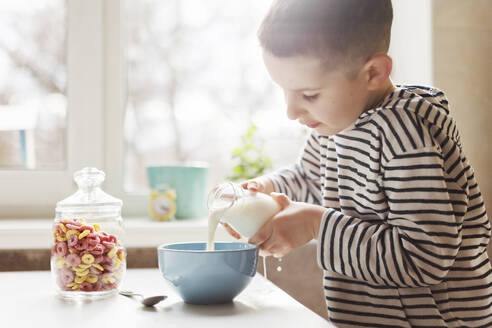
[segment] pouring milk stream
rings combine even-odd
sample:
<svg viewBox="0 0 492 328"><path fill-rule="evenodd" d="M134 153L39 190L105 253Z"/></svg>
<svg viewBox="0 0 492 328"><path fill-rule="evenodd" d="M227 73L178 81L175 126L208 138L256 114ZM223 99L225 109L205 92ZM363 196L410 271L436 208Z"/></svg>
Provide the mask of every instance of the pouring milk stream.
<svg viewBox="0 0 492 328"><path fill-rule="evenodd" d="M266 194L258 192L252 192L243 188L237 184L229 182L219 185L210 192L208 200L209 216L209 233L207 246L207 250L214 250L214 242L215 232L220 221L228 223L231 227L243 236L248 238L254 235L263 225L268 220L280 211L280 207L276 201L270 196Z"/></svg>

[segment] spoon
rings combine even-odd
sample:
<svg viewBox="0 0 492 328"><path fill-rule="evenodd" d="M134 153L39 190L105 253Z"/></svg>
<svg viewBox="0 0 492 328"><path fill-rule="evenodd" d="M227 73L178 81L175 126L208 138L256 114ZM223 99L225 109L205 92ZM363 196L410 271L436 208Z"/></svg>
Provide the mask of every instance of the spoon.
<svg viewBox="0 0 492 328"><path fill-rule="evenodd" d="M120 293L118 294L132 298L135 296L139 297L141 302L144 306L149 307L153 306L163 300L167 298L168 297L163 295L161 296L156 296L146 297L146 299L143 295L130 291L126 290L122 290L118 292Z"/></svg>

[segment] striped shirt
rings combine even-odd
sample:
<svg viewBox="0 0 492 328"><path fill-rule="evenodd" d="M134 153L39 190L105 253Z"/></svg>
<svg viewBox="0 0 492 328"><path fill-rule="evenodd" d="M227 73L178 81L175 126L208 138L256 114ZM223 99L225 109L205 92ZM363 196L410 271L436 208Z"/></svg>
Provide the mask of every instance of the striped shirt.
<svg viewBox="0 0 492 328"><path fill-rule="evenodd" d="M376 108L363 112L351 126L332 136L322 136L313 131L308 139L298 164L275 172L271 176L276 191L286 193L292 200L319 204L327 208L322 219L318 241L318 262L324 273L324 288L328 312L331 322L341 327L492 327L492 272L487 253L490 228L482 197L473 171L463 151L459 133L454 119L449 115L448 102L442 91L421 86L399 86Z"/></svg>

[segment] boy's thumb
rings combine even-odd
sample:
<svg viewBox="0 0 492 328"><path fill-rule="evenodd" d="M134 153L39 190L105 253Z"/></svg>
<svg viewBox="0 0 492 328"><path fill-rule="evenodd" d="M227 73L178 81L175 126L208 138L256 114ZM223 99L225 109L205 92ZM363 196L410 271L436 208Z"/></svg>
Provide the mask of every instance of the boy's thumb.
<svg viewBox="0 0 492 328"><path fill-rule="evenodd" d="M290 200L286 195L282 193L273 192L269 194L279 205L282 211L285 208L290 205Z"/></svg>
<svg viewBox="0 0 492 328"><path fill-rule="evenodd" d="M262 191L260 185L257 181L249 181L247 185L247 189L253 191L260 192Z"/></svg>

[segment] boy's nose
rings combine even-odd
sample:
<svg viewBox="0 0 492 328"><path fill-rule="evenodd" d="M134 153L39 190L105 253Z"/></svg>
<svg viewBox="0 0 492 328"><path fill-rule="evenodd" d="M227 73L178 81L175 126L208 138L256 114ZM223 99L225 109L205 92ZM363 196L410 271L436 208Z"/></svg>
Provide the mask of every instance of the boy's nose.
<svg viewBox="0 0 492 328"><path fill-rule="evenodd" d="M295 95L291 93L285 93L285 100L287 108L287 116L290 120L294 120L298 119L305 110L300 106L297 100Z"/></svg>

